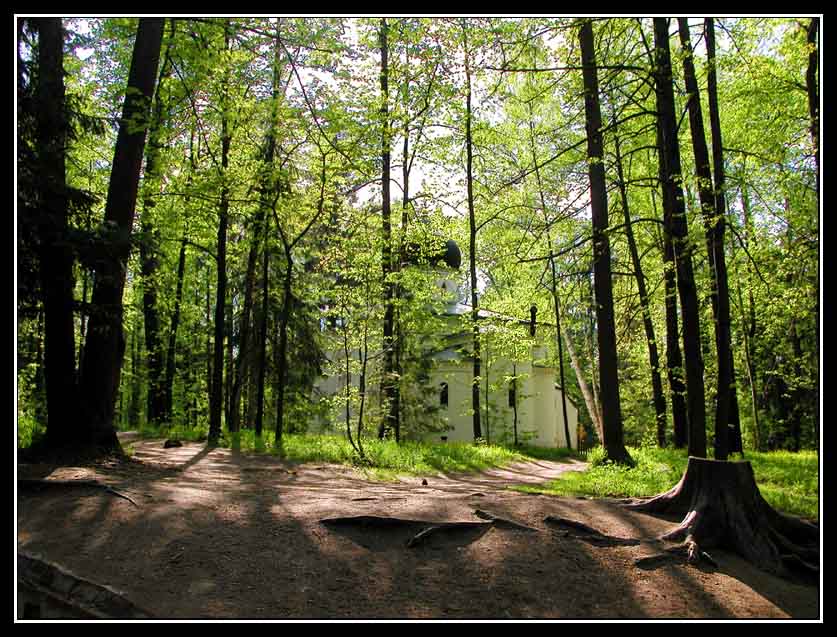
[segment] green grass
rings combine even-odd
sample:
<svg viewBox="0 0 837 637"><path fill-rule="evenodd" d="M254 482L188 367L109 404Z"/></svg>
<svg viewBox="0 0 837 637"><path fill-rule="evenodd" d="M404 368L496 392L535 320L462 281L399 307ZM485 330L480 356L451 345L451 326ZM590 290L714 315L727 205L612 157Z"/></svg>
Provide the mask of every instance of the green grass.
<svg viewBox="0 0 837 637"><path fill-rule="evenodd" d="M424 475L436 473L476 472L526 459L542 459L561 460L573 456L570 451L563 449L542 449L531 447L508 448L503 446L452 442L436 444L413 441L403 441L398 444L391 440L379 440L375 437L364 438L363 445L366 461L362 461L343 435L283 434L281 453L274 447L274 431L266 430L258 441L252 429L242 429L238 436L238 447L242 453L262 452L278 455L293 462L320 462L353 465L377 479L393 479L398 475ZM195 431L180 427L171 427L158 430L149 427L140 429L140 435L145 438L168 437L186 441L205 441L206 429ZM225 431L218 444L222 447L233 447L233 436Z"/></svg>
<svg viewBox="0 0 837 637"><path fill-rule="evenodd" d="M685 451L645 447L628 449L637 466L630 468L603 462L603 453L599 450L592 451L588 459L592 464L586 472L567 472L559 479L540 486L515 487L521 491L562 496L615 497L642 497L654 495L668 490L678 482L686 467L688 458ZM810 519L819 519L819 499L818 458L817 452L747 452L744 457L730 458L734 460L747 460L751 462L760 492L770 505L782 512Z"/></svg>
<svg viewBox="0 0 837 637"><path fill-rule="evenodd" d="M493 445L450 442L439 444L410 441L395 442L371 437L363 440L366 462L362 462L343 435L284 434L281 452L282 457L293 462L318 462L354 465L375 479L391 480L400 475L425 475L437 473L476 472L518 461L543 459L561 462L578 456L568 450L522 446L515 448ZM630 468L605 462L602 449L593 450L587 457L591 465L586 471L568 471L558 480L537 486L514 487L521 491L564 496L613 497L644 497L664 492L676 484L685 470L688 458L684 450L632 447L629 451L637 466ZM752 464L758 486L765 500L780 512L811 519L819 519L819 498L818 457L816 452L806 451L795 453L781 451L764 453L748 452L743 457ZM256 440L253 429L244 429L239 434L238 446L243 453L261 452L279 455L279 450L275 449L273 432L266 430L261 440ZM174 427L162 431L143 428L140 433L146 437L163 436L195 441L205 439L205 431ZM219 442L222 447L232 447L232 436L225 432Z"/></svg>

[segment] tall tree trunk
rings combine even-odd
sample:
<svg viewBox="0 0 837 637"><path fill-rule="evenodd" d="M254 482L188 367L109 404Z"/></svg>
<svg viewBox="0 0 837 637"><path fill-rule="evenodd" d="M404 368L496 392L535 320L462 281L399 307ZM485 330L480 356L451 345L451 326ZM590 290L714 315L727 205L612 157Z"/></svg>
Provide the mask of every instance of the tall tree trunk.
<svg viewBox="0 0 837 637"><path fill-rule="evenodd" d="M471 313L473 373L471 386L473 435L475 440L482 437L480 414L480 390L481 362L479 316L476 265L477 231L473 191L472 108L470 57L467 40L467 29L463 20L462 24L463 38L465 48L466 100L465 130L466 156L466 178L469 221L469 277L472 309Z"/></svg>
<svg viewBox="0 0 837 637"><path fill-rule="evenodd" d="M178 259L177 277L174 307L170 324L166 364L164 388L166 420L170 420L173 410L173 387L174 381L177 332L179 327L183 287L183 282L185 274L186 258L186 237L181 240Z"/></svg>
<svg viewBox="0 0 837 637"><path fill-rule="evenodd" d="M381 144L382 173L382 271L385 303L383 329L384 364L381 395L385 403L384 410L385 416L379 428L379 438L383 438L387 431L393 431L398 439L399 433L396 428L398 424L397 384L394 375L394 305L395 287L391 277L393 271L391 218L390 181L391 138L388 102L389 98L388 91L389 74L388 61L388 26L386 18L382 18L379 30L379 40L381 51L381 67L380 71L382 139Z"/></svg>
<svg viewBox="0 0 837 637"><path fill-rule="evenodd" d="M712 144L713 167L715 178L714 203L715 216L712 220L712 240L711 253L715 268L717 287L717 313L716 318L719 362L717 384L722 397L726 392L728 403L719 398L716 413L716 432L720 426L727 430L729 452L743 452L737 395L736 380L732 349L731 324L728 274L725 252L725 236L727 209L725 194L725 173L717 87L717 72L715 61L714 19L708 18L706 24L707 55L709 60L707 90Z"/></svg>
<svg viewBox="0 0 837 637"><path fill-rule="evenodd" d="M624 176L618 135L615 139L616 164L618 183L625 224L625 231L639 295L648 350L650 368L651 372L653 402L655 411L657 444L661 448L666 447L666 430L667 426L666 403L660 371L660 364L654 327L651 317L650 304L641 262L633 231L628 201L626 182Z"/></svg>
<svg viewBox="0 0 837 637"><path fill-rule="evenodd" d="M529 122L530 138L530 144L541 206L546 227L546 236L549 249L549 264L551 275L551 292L553 300L553 307L556 324L556 341L561 393L563 423L567 448L572 449L572 443L569 430L566 398L563 350L561 339L561 331L560 312L557 288L557 275L549 222L547 214L545 195L541 179L536 147L532 108L530 103L529 108L530 118ZM517 420L516 377L515 381L515 403L514 408L515 444L517 444ZM533 330L534 328L534 315L533 317Z"/></svg>
<svg viewBox="0 0 837 637"><path fill-rule="evenodd" d="M214 317L214 341L212 389L210 408L210 422L208 438L208 445L217 445L221 432L221 420L223 404L223 383L226 289L227 285L226 258L227 229L229 212L229 190L227 169L229 164L229 154L231 142L231 133L229 129L228 78L229 71L225 69L222 81L221 155L221 175L222 181L219 206L219 218L217 236L217 275L216 298ZM224 50L229 50L231 37L229 19L224 25Z"/></svg>
<svg viewBox="0 0 837 637"><path fill-rule="evenodd" d="M665 312L666 318L666 362L667 378L672 409L673 433L673 446L678 449L686 447L688 443L688 417L686 401L686 390L682 374L682 357L679 339L679 323L677 307L677 294L676 271L674 261L674 250L670 235L667 228L664 232L662 249L663 257ZM651 199L654 217L658 218L655 191L651 190ZM660 164L660 180L662 183L662 164Z"/></svg>
<svg viewBox="0 0 837 637"><path fill-rule="evenodd" d="M280 448L283 433L284 421L285 390L287 383L288 371L287 358L288 326L292 310L293 299L292 294L293 260L291 251L286 243L285 248L285 274L283 280L283 295L282 308L279 317L279 339L277 355L277 382L275 444L276 448Z"/></svg>
<svg viewBox="0 0 837 637"><path fill-rule="evenodd" d="M817 199L819 204L820 180L820 171L819 150L820 146L819 135L820 126L819 121L818 61L819 53L817 43L819 28L819 17L812 17L807 29L807 41L809 48L808 65L806 71L806 84L808 99L810 123L810 132L813 146L816 171L816 177Z"/></svg>
<svg viewBox="0 0 837 637"><path fill-rule="evenodd" d="M755 371L752 358L753 346L753 340L756 334L756 325L755 304L752 283L749 276L747 281L748 295L748 304L745 308L740 279L737 273L736 265L736 274L737 288L741 317L742 332L745 351L745 361L750 389L750 394L753 423L753 440L754 448L758 451L763 451L763 445L759 414L759 405ZM744 247L747 248L749 243L750 213L750 204L746 182L746 176L742 174L741 187L741 198L744 221ZM735 241L731 245L735 247ZM736 263L734 257L732 263Z"/></svg>
<svg viewBox="0 0 837 637"><path fill-rule="evenodd" d="M570 362L573 369L589 415L592 423L596 430L601 445L603 439L603 434L601 422L595 399L591 390L590 386L587 382L578 356L571 339L566 330L558 330L561 335L568 354L570 358ZM556 312L560 315L561 310L559 305L556 305ZM557 294L552 300L557 301Z"/></svg>
<svg viewBox="0 0 837 637"><path fill-rule="evenodd" d="M705 405L703 375L704 370L700 340L699 307L691 257L692 250L688 236L688 227L682 189L680 185L682 178L669 46L668 23L667 18L654 18L654 27L656 58L656 90L661 169L665 224L672 241L677 278L677 287L682 311L683 325L683 351L685 362L689 432L688 430L688 455L706 458Z"/></svg>
<svg viewBox="0 0 837 637"><path fill-rule="evenodd" d="M599 354L599 374L601 386L603 443L607 457L616 463L633 463L624 445L620 402L611 272L609 239L607 234L608 224L608 209L602 145L601 118L599 105L597 72L591 19L582 20L579 36L582 57L587 138L588 169L589 173L593 232L594 261L593 265Z"/></svg>
<svg viewBox="0 0 837 637"><path fill-rule="evenodd" d="M718 460L726 460L729 452L729 430L731 394L734 389L730 367L731 357L729 305L723 244L724 210L717 207L723 204L723 183L717 183L713 193L713 181L705 135L699 89L694 67L688 22L687 18L678 18L679 31L683 54L684 77L688 96L688 109L700 205L704 224L710 273L712 284L711 301L713 313L717 362L717 386L714 449L714 457ZM718 162L721 145L714 143L721 131L713 126L713 144L716 155L715 170L718 179L718 169L724 167ZM714 125L717 114L717 96L710 91L710 117ZM710 78L714 78L714 71L710 68ZM715 108L713 112L713 96Z"/></svg>
<svg viewBox="0 0 837 637"><path fill-rule="evenodd" d="M258 372L256 402L255 431L257 442L261 439L263 427L265 384L267 357L267 341L269 302L269 259L270 253L268 239L269 219L266 219L264 238L263 260L262 267L262 297L259 335L260 341L257 368Z"/></svg>
<svg viewBox="0 0 837 637"><path fill-rule="evenodd" d="M159 247L160 233L153 218L153 211L156 204L156 192L160 186L161 167L162 130L167 114L167 106L162 95L163 84L170 74L170 64L167 48L158 80L151 116L146 147L146 161L143 179L140 225L143 236L139 246L143 293L143 312L145 324L145 344L148 369L147 420L154 425L161 424L166 418L163 346L158 308L156 275L159 268Z"/></svg>
<svg viewBox="0 0 837 637"><path fill-rule="evenodd" d="M130 395L131 395L128 412L128 422L131 429L137 429L140 425L141 408L139 399L141 390L139 352L138 352L136 327L131 330L131 372Z"/></svg>
<svg viewBox="0 0 837 637"><path fill-rule="evenodd" d="M269 130L265 140L264 157L265 166L261 181L261 197L259 215L255 222L252 241L248 255L243 311L240 323L240 332L239 353L234 384L232 388L230 430L238 431L240 427L240 403L247 370L247 363L251 359L250 348L251 319L253 302L255 272L258 260L258 249L272 191L276 188L272 178L273 163L275 154L278 120L281 72L282 65L281 60L280 23L277 23L277 37L274 49L272 88L271 121Z"/></svg>
<svg viewBox="0 0 837 637"><path fill-rule="evenodd" d="M73 305L73 255L66 243L69 213L65 176L65 159L67 132L63 60L63 28L60 18L40 18L35 21L38 31L38 67L36 92L39 183L42 218L40 229L39 267L44 311L44 365L47 412L46 442L50 447L59 447L73 442L74 433L68 415L76 411L75 381L76 377Z"/></svg>
<svg viewBox="0 0 837 637"><path fill-rule="evenodd" d="M132 229L151 100L153 93L162 42L164 18L140 18L128 79L128 83L116 145L105 209L105 222L114 225L118 239L97 272L92 301L94 312L90 320L79 395L78 438L85 443L106 448L120 449L114 426L114 411L125 345L122 323L123 310L122 301L125 279L125 269L130 251L130 234Z"/></svg>

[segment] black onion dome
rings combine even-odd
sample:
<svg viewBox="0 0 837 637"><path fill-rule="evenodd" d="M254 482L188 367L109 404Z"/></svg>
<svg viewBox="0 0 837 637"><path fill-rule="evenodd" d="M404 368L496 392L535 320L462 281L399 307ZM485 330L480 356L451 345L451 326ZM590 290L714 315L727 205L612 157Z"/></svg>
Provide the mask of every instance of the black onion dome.
<svg viewBox="0 0 837 637"><path fill-rule="evenodd" d="M462 257L460 249L457 243L452 240L448 240L445 245L446 245L445 253L443 259L448 266L453 269L459 269L462 261Z"/></svg>

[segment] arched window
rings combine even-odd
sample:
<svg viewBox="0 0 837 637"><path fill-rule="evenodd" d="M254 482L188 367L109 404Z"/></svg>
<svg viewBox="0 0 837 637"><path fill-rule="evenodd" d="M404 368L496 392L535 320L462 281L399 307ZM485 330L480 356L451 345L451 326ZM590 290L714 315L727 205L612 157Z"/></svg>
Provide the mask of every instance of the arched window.
<svg viewBox="0 0 837 637"><path fill-rule="evenodd" d="M446 382L442 382L440 386L440 406L448 406L448 385Z"/></svg>

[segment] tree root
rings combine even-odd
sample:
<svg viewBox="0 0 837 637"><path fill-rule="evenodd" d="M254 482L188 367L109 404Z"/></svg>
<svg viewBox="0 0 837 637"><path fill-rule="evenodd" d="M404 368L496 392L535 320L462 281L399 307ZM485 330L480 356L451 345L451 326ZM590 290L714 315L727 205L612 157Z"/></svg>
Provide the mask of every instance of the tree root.
<svg viewBox="0 0 837 637"><path fill-rule="evenodd" d="M134 506L139 507L139 505L130 497L108 485L94 480L62 480L40 479L21 479L17 482L19 491L33 491L37 492L47 488L91 488L100 489L131 502Z"/></svg>
<svg viewBox="0 0 837 637"><path fill-rule="evenodd" d="M378 516L357 516L330 518L319 520L322 525L333 527L347 527L363 531L375 529L384 529L393 530L404 529L409 531L419 529L406 540L406 547L412 548L425 544L429 539L443 536L447 537L457 533L473 531L486 531L493 527L533 532L538 530L478 509L474 514L485 521L442 521L438 522L406 519Z"/></svg>
<svg viewBox="0 0 837 637"><path fill-rule="evenodd" d="M503 528L528 532L537 532L538 529L531 527L503 518L494 515L488 512L478 509L473 512L479 518L490 521L498 528Z"/></svg>
<svg viewBox="0 0 837 637"><path fill-rule="evenodd" d="M606 535L595 529L580 522L570 519L553 516L547 516L543 521L564 530L566 536L586 541L597 546L635 546L641 543L639 540L631 538L624 538Z"/></svg>
<svg viewBox="0 0 837 637"><path fill-rule="evenodd" d="M750 463L719 461L690 457L687 468L678 484L669 491L648 499L623 502L623 506L637 511L683 515L682 522L659 539L671 542L684 542L675 551L685 546L687 561L697 564L701 559L717 565L704 550L715 547L730 550L763 570L784 577L797 573L807 576L818 573L819 551L819 528L813 524L778 513L763 499L756 484Z"/></svg>

